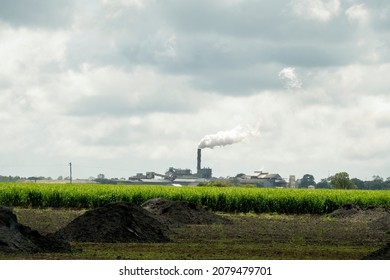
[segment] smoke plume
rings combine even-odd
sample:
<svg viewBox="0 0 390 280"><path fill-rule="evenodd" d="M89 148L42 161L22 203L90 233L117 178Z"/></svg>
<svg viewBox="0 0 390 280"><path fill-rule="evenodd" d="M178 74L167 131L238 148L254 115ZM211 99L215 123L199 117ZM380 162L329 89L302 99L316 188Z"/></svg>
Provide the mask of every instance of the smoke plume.
<svg viewBox="0 0 390 280"><path fill-rule="evenodd" d="M239 126L229 131L221 131L214 134L206 135L200 142L198 146L199 149L208 148L213 148L218 146L222 147L223 146L230 145L236 143L238 143L257 136L259 133L259 129L255 129L251 128Z"/></svg>

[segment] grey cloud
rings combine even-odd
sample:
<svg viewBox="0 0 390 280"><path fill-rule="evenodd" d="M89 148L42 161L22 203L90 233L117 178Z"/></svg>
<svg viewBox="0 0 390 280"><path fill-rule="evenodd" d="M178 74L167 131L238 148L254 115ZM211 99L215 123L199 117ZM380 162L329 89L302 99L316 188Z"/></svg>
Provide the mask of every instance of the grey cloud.
<svg viewBox="0 0 390 280"><path fill-rule="evenodd" d="M221 1L199 1L188 3L181 1L166 1L170 4L161 5L161 11L165 14L168 21L178 30L194 34L207 32L209 33L230 35L239 36L255 36L270 33L268 26L274 18L280 16L283 6L280 1L273 1L273 6L268 2L263 1L259 2L243 2L238 6L227 6Z"/></svg>
<svg viewBox="0 0 390 280"><path fill-rule="evenodd" d="M221 1L199 1L193 2L173 1L153 3L154 8L136 12L130 9L124 11L122 16L113 18L108 17L105 10L100 10L99 15L100 21L95 23L95 28L107 31L101 38L109 41L113 39L119 48L129 49L134 51L138 49L148 50L157 42L150 40L157 31L164 28L173 32L180 38L191 38L193 44L208 43L203 37L210 35L215 38L230 38L230 43L235 44L241 40L260 39L266 42L283 40L285 42L298 42L302 40L314 42L329 40L347 40L349 32L341 32L340 23L331 26L322 24L311 24L291 18L287 12L280 11L285 2L281 0L276 8L268 2L243 2L244 7L237 9L233 7L227 8L223 6ZM86 39L90 38L94 40L93 26L88 26L85 34L79 34ZM112 39L112 34L116 34L118 36ZM286 16L290 21L285 23ZM247 41L248 46L253 42ZM224 9L229 12L224 14ZM95 47L91 43L91 48Z"/></svg>
<svg viewBox="0 0 390 280"><path fill-rule="evenodd" d="M141 100L135 102L125 96L132 93L127 93L122 96L108 95L100 95L83 97L68 108L70 108L67 113L70 115L83 116L113 116L122 117L138 115L145 115L150 113L165 112L173 113L184 112L191 112L196 108L194 104L189 102L187 103L183 100L177 99L173 96L169 97L161 93L161 97L157 96L144 98Z"/></svg>
<svg viewBox="0 0 390 280"><path fill-rule="evenodd" d="M270 56L276 61L278 61L282 64L298 66L303 67L324 67L333 66L346 65L352 62L356 59L357 55L354 51L349 44L337 46L313 46L303 44L299 46L294 45L292 46L276 46L274 49L270 50Z"/></svg>
<svg viewBox="0 0 390 280"><path fill-rule="evenodd" d="M17 1L11 0L2 0L0 4L0 21L6 22L16 26L37 27L52 28L62 27L69 24L72 20L73 4L73 0L60 0L56 1L48 0L21 0Z"/></svg>
<svg viewBox="0 0 390 280"><path fill-rule="evenodd" d="M206 69L199 74L195 76L191 83L193 87L201 90L205 90L217 92L221 94L238 96L243 95L254 94L262 90L271 89L280 89L284 87L284 83L278 78L277 74L280 69L277 65L254 65L253 67L243 68L231 68L210 70Z"/></svg>
<svg viewBox="0 0 390 280"><path fill-rule="evenodd" d="M351 25L345 16L340 15L327 22L308 21L299 18L291 12L287 1L243 1L235 5L228 5L222 1L172 1L146 1L144 9L128 8L100 7L96 11L99 21L92 22L86 21L80 23L78 31L73 33L67 48L68 66L77 68L84 62L94 65L114 65L129 69L137 65L149 65L162 72L192 76L192 83L195 87L212 90L221 94L231 94L243 95L265 89L283 87L283 83L278 83L277 73L285 66L291 66L308 68L347 65L360 60L363 52L356 47L357 35L356 26ZM272 69L272 73L263 71ZM83 9L79 17L83 16Z"/></svg>
<svg viewBox="0 0 390 280"><path fill-rule="evenodd" d="M268 171L287 175L306 172L322 174L347 169L363 176L375 172L388 172L388 138L390 122L387 116L389 63L389 1L363 1L370 13L370 21L349 20L345 12L349 7L362 1L343 1L339 12L322 21L290 11L289 0L263 1L222 1L142 0L143 6L125 5L133 1L47 1L0 1L0 34L6 43L0 45L0 51L7 59L0 66L0 98L4 104L0 119L4 131L1 158L9 161L32 162L29 172L36 172L35 165L43 160L66 163L82 158L94 161L102 160L106 166L126 166L121 176L127 176L131 165L141 173L151 166L157 169L169 166L193 166L195 148L202 136L241 125L264 122L259 139L250 143L205 152L205 160L219 176L253 171L259 163ZM281 70L289 67L294 68L303 88L286 89L286 82L278 77ZM237 170L236 162L239 157L247 159L242 170ZM104 171L85 172L85 177ZM39 44L48 48L30 48ZM261 159L254 151L262 151ZM15 67L20 60L23 67Z"/></svg>
<svg viewBox="0 0 390 280"><path fill-rule="evenodd" d="M342 41L348 40L351 36L348 32L351 28L346 19L341 17L326 23L316 22L310 22L297 18L290 10L289 2L283 0L271 1L243 1L236 5L228 5L223 1L196 1L189 3L177 0L165 2L161 7L161 12L172 27L179 31L195 35L198 34L210 33L216 36L232 36L240 39L257 38L261 37L266 40L289 42L298 42L305 39L305 42Z"/></svg>

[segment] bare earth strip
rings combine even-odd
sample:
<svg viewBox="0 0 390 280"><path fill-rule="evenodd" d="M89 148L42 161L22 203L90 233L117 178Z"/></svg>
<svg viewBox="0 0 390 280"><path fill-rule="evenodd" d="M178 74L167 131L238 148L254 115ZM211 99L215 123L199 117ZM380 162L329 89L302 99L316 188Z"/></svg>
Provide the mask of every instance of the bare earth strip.
<svg viewBox="0 0 390 280"><path fill-rule="evenodd" d="M72 243L73 253L46 253L34 254L18 253L14 254L0 253L0 259L277 259L360 259L381 247L390 241L390 236L388 228L373 224L373 215L382 215L376 211L369 213L361 211L348 217L348 215L338 216L265 214L233 214L217 213L232 222L227 223L187 225L172 229L169 243ZM86 212L82 209L25 209L17 208L13 210L18 218L19 222L39 231L43 234L52 233L65 226L71 221ZM380 217L381 223L386 218Z"/></svg>

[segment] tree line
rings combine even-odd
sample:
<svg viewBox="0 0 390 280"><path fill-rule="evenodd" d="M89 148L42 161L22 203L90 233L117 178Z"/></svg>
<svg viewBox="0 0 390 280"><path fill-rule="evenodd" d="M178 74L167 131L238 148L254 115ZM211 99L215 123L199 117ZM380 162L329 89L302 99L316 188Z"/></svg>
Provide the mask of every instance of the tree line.
<svg viewBox="0 0 390 280"><path fill-rule="evenodd" d="M15 182L19 181L32 180L36 181L37 180L52 180L52 178L50 177L39 176L29 177L11 176L6 176L0 175L0 182Z"/></svg>
<svg viewBox="0 0 390 280"><path fill-rule="evenodd" d="M310 186L317 188L342 189L351 189L374 190L390 190L390 176L385 179L377 175L372 176L372 180L366 180L364 181L357 178L350 178L348 172L339 172L334 175L327 178L324 178L317 182L312 174L305 174L302 178L297 180L297 188L307 188ZM52 178L50 177L39 176L35 177L6 176L0 175L0 182L14 182L28 180L52 180ZM61 175L57 180L69 179L69 177L63 178ZM104 175L99 174L97 178L104 179Z"/></svg>
<svg viewBox="0 0 390 280"><path fill-rule="evenodd" d="M298 180L297 185L300 188L308 188L309 186L313 186L317 188L345 189L351 189L374 190L390 190L390 176L386 180L378 175L374 175L371 180L366 180L364 181L357 178L350 178L348 172L339 172L334 175L327 178L322 179L318 182L316 182L314 176L310 174L305 174L302 178Z"/></svg>

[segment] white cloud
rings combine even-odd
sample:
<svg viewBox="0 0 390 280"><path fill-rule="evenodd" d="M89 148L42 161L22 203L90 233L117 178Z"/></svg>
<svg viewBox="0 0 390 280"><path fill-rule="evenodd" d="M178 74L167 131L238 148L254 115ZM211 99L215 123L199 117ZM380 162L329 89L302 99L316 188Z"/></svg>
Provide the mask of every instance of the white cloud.
<svg viewBox="0 0 390 280"><path fill-rule="evenodd" d="M340 0L293 0L289 3L292 5L293 11L295 14L303 18L313 20L324 22L328 21L339 14L340 10Z"/></svg>
<svg viewBox="0 0 390 280"><path fill-rule="evenodd" d="M24 20L22 16L26 7L7 1L15 9L6 15L0 12L0 104L0 125L2 129L0 160L0 174L57 176L66 174L68 162L73 161L75 175L86 178L102 172L109 176L126 177L138 172L153 171L163 172L170 166L195 169L197 145L203 136L241 126L260 124L260 135L250 141L204 151L204 165L213 168L215 176L231 176L241 172L249 172L264 167L264 171L277 172L283 176L313 173L317 179L345 170L353 177L363 178L378 174L386 178L390 159L387 154L390 122L387 111L390 106L388 77L390 73L386 3L373 5L370 1L341 1L300 0L290 2L291 12L286 12L286 1L217 1L146 1L126 0L114 1L77 2L77 8L69 5L65 17L56 22L56 27L51 29L35 14ZM49 1L41 1L46 14L53 10L57 16L62 10ZM294 90L294 94L288 94L284 87Z"/></svg>
<svg viewBox="0 0 390 280"><path fill-rule="evenodd" d="M280 78L286 81L287 87L292 89L296 88L299 89L302 87L302 83L298 77L297 75L294 67L286 67L281 70L278 75L279 75Z"/></svg>
<svg viewBox="0 0 390 280"><path fill-rule="evenodd" d="M353 5L346 10L345 13L347 16L349 21L354 22L356 22L360 24L365 24L369 22L370 18L370 13L369 11L364 4L356 4L354 5Z"/></svg>
<svg viewBox="0 0 390 280"><path fill-rule="evenodd" d="M0 52L2 56L2 61L0 65L0 70L1 76L11 78L16 76L24 78L28 74L39 74L38 71L42 71L45 66L49 66L53 63L61 64L65 58L66 42L67 44L68 37L67 33L62 31L55 31L31 30L24 28L13 28L9 26L0 24Z"/></svg>

